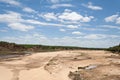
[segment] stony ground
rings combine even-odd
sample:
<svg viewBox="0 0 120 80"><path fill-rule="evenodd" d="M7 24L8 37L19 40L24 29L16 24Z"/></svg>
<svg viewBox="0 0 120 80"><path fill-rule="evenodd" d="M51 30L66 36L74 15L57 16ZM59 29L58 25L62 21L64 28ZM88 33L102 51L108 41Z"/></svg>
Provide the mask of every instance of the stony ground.
<svg viewBox="0 0 120 80"><path fill-rule="evenodd" d="M73 75L69 75L71 71L71 73L76 71L79 72L80 76L79 77L81 78L76 80L120 80L120 57L119 55L104 51L102 51L96 50L98 51L92 50L76 50L72 51L66 51L50 52L46 52L31 54L32 55L21 56L19 57L2 60L0 60L0 80L75 80L72 78L76 77Z"/></svg>

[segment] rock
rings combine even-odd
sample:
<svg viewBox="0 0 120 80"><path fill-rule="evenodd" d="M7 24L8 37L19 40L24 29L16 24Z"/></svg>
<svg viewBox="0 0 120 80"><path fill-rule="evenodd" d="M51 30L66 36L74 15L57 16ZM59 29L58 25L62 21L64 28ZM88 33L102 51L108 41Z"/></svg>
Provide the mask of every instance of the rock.
<svg viewBox="0 0 120 80"><path fill-rule="evenodd" d="M71 72L70 70L68 77L72 80L82 80L80 74L80 72L79 71Z"/></svg>

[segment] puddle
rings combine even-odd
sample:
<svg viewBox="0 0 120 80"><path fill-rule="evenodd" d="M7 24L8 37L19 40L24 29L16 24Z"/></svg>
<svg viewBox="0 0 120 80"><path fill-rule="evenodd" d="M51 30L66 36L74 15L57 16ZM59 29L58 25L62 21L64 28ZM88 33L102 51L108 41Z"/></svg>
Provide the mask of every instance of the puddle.
<svg viewBox="0 0 120 80"><path fill-rule="evenodd" d="M86 67L78 67L78 70L83 69L88 70L93 69L99 66L97 65L93 64L95 65L84 66Z"/></svg>
<svg viewBox="0 0 120 80"><path fill-rule="evenodd" d="M88 70L96 68L98 65L90 65L84 68L87 70Z"/></svg>

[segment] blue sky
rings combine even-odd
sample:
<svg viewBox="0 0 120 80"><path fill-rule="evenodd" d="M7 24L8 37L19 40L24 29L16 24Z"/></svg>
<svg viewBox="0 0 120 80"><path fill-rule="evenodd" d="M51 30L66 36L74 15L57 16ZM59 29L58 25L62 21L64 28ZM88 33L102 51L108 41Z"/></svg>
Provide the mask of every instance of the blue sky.
<svg viewBox="0 0 120 80"><path fill-rule="evenodd" d="M120 4L119 6L120 1L118 0L0 0L0 41L6 41L13 42L21 44L37 44L50 45L71 46L87 47L104 48L110 47L116 45L120 43Z"/></svg>

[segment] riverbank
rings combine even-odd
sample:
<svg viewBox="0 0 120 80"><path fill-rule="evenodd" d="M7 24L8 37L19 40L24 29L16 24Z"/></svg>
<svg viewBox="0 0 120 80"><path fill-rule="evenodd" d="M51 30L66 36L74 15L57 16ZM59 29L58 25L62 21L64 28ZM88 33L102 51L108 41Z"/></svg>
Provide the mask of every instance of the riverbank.
<svg viewBox="0 0 120 80"><path fill-rule="evenodd" d="M28 55L19 57L17 57L13 59L12 58L8 60L0 61L0 80L73 80L68 76L70 72L79 71L80 73L80 77L85 80L119 80L120 78L120 56L116 54L111 53L106 51L96 50L67 50L69 51L65 51L47 52L42 52Z"/></svg>

